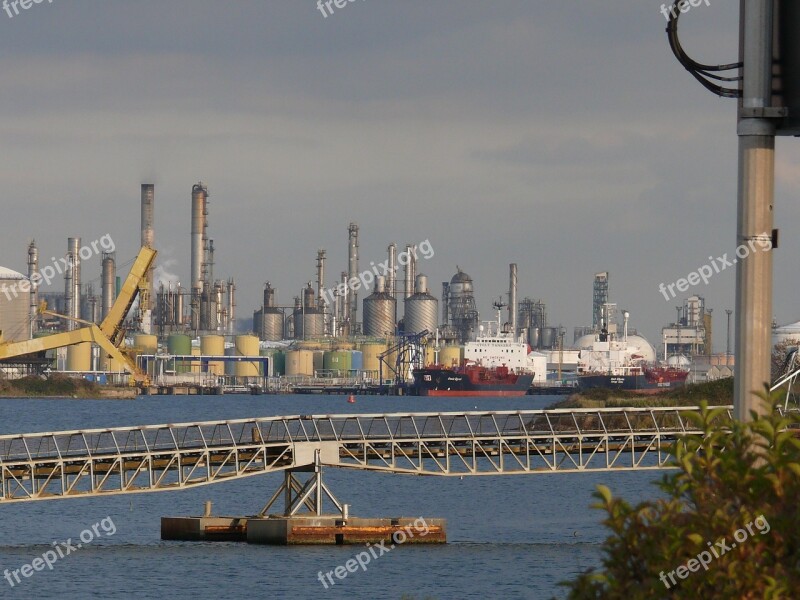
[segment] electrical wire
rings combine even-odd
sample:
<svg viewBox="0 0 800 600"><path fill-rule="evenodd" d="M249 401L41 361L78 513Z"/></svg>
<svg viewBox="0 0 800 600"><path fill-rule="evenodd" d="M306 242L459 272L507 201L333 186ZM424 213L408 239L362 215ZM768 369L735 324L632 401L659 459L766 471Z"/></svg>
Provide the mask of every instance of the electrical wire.
<svg viewBox="0 0 800 600"><path fill-rule="evenodd" d="M670 10L670 16L666 30L672 51L676 58L684 67L694 77L707 89L719 96L729 98L740 98L742 94L740 87L731 88L720 85L711 80L722 82L742 82L741 72L735 76L723 75L717 75L716 73L741 69L744 64L740 62L722 65L707 65L693 60L683 49L680 42L678 32L678 22L681 12L677 6L680 0L676 0Z"/></svg>

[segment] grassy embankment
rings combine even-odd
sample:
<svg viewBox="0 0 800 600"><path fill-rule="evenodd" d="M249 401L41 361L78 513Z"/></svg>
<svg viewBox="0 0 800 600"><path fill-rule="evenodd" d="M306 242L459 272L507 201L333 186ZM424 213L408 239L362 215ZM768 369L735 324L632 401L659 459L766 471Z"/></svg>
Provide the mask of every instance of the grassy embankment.
<svg viewBox="0 0 800 600"><path fill-rule="evenodd" d="M80 379L72 378L56 374L47 378L29 377L13 380L0 380L0 397L13 398L23 397L38 398L47 397L96 399L106 397L101 386L95 383Z"/></svg>
<svg viewBox="0 0 800 600"><path fill-rule="evenodd" d="M586 390L572 395L563 401L554 404L549 408L596 408L672 406L691 406L698 405L701 400L705 400L712 406L733 404L733 378L728 378L715 381L697 384L690 384L682 387L669 389L655 394L643 395L632 392L620 390L596 389Z"/></svg>

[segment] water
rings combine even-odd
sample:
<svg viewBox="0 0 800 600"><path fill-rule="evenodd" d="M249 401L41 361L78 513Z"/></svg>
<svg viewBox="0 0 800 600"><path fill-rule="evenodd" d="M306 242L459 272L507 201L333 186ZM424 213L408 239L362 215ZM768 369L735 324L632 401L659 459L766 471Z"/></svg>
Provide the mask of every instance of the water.
<svg viewBox="0 0 800 600"><path fill-rule="evenodd" d="M182 491L14 504L0 507L0 571L18 569L70 537L75 545L81 533L109 516L117 531L111 536L101 527L91 542L12 587L0 577L0 596L11 598L93 598L190 599L236 597L292 599L386 598L447 599L474 598L534 599L564 596L557 583L600 563L600 544L608 533L600 524L603 512L589 509L595 484L604 483L633 502L656 495L653 472L448 478L418 477L330 469L325 472L326 483L356 516L442 517L448 519L448 545L433 547L403 545L382 556L325 590L317 573L331 571L365 548L357 546L327 547L275 547L230 543L199 544L160 541L160 516L201 514L204 500L212 500L215 514L252 514L260 510L283 479L278 473ZM344 396L219 396L215 397L151 397L128 401L54 400L0 400L0 434L237 418L286 414L530 409L545 408L555 397L525 397L513 400L362 397L350 405Z"/></svg>

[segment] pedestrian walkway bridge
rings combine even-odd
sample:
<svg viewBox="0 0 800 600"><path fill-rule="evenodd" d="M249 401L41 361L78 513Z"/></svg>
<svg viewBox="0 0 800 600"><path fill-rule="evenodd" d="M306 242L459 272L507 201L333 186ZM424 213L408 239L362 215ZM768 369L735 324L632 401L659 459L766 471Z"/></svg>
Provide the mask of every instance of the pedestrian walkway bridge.
<svg viewBox="0 0 800 600"><path fill-rule="evenodd" d="M323 490L320 474L324 466L415 475L450 476L505 475L663 469L671 465L670 447L683 437L701 434L684 413L700 411L697 407L674 408L580 409L439 413L304 415L0 436L0 503L175 490L274 472L284 472L288 489L303 487L292 479L293 473L315 472L319 489ZM723 418L731 419L732 407L725 407Z"/></svg>

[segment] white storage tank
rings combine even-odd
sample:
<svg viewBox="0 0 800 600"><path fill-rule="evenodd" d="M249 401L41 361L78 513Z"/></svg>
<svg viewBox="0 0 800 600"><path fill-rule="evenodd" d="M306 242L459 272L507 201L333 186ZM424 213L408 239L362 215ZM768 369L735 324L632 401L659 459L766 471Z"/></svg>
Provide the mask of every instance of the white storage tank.
<svg viewBox="0 0 800 600"><path fill-rule="evenodd" d="M0 329L4 341L18 341L30 339L30 280L21 273L0 266L0 307Z"/></svg>

